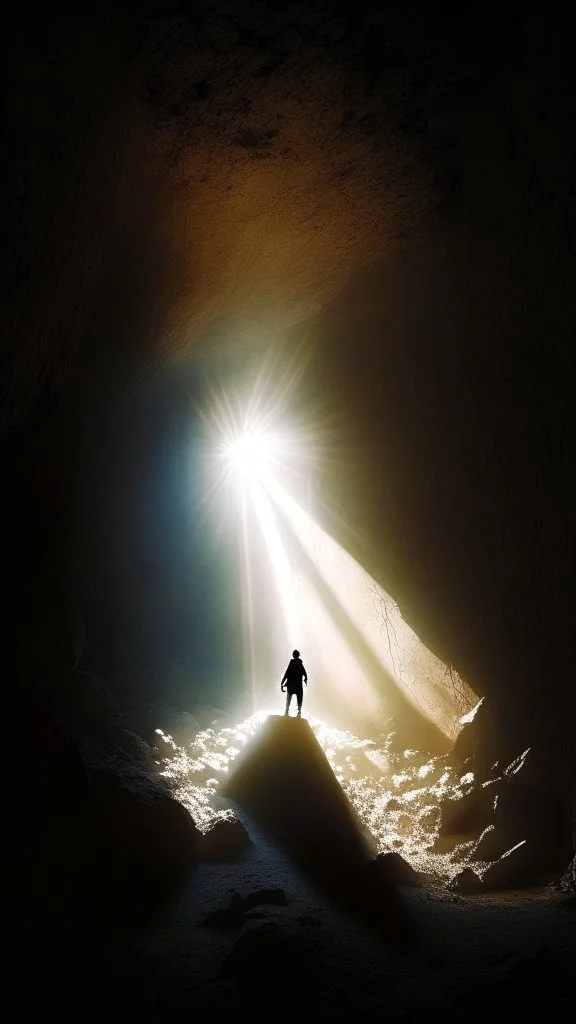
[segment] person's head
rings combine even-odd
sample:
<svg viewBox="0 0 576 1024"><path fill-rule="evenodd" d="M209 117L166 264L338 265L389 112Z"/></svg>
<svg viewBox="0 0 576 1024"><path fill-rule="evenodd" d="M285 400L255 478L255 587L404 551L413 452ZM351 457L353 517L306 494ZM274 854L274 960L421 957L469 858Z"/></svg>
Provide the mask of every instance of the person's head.
<svg viewBox="0 0 576 1024"><path fill-rule="evenodd" d="M300 657L300 653L298 650L294 650L293 653L293 658L299 659Z"/></svg>

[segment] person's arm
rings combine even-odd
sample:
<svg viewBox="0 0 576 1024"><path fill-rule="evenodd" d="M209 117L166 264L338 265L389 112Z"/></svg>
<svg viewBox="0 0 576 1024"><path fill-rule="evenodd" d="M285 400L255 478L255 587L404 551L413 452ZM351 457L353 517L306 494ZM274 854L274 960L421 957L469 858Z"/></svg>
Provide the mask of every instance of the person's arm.
<svg viewBox="0 0 576 1024"><path fill-rule="evenodd" d="M287 681L288 669L287 669L284 674L283 678L281 682L281 691L285 691L285 684Z"/></svg>
<svg viewBox="0 0 576 1024"><path fill-rule="evenodd" d="M304 682L306 683L307 686L308 681L307 672L303 665L304 678Z"/></svg>

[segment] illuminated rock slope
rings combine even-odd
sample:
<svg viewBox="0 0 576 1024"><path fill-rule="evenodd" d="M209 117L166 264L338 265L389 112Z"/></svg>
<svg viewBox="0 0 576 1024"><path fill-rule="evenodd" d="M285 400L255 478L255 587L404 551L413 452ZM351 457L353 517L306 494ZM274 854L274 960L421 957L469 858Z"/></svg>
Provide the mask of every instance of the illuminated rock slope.
<svg viewBox="0 0 576 1024"><path fill-rule="evenodd" d="M285 845L301 860L323 859L337 849L339 862L366 860L370 851L361 822L339 783L327 758L308 722L304 719L270 715L240 756L223 785L222 792L241 806L269 833Z"/></svg>
<svg viewBox="0 0 576 1024"><path fill-rule="evenodd" d="M339 783L321 746L306 720L270 715L235 764L235 768L223 784L221 793L234 801L269 835L279 843L301 869L326 893L397 937L405 937L410 931L400 895L381 867L370 863L373 850L361 822Z"/></svg>

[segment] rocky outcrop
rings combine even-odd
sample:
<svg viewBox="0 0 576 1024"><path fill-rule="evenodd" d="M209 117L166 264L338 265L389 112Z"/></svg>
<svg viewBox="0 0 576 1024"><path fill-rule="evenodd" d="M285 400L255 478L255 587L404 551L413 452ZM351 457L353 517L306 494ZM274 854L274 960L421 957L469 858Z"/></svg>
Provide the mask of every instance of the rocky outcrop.
<svg viewBox="0 0 576 1024"><path fill-rule="evenodd" d="M87 913L97 928L106 922L144 919L186 876L198 859L199 834L189 812L173 798L158 771L151 751L143 739L125 728L122 717L104 685L94 676L79 672L51 692L45 709L29 709L26 725L22 724L29 748L18 788L10 802L10 820L18 838L19 861L14 866L15 874L29 873L27 898L36 903L35 912L49 920L55 915L72 925Z"/></svg>
<svg viewBox="0 0 576 1024"><path fill-rule="evenodd" d="M353 806L340 786L308 720L270 715L244 748L223 780L220 792L240 805L313 882L332 899L370 923L391 943L410 941L413 936L413 925L396 883L387 870L371 870L370 860L371 844Z"/></svg>
<svg viewBox="0 0 576 1024"><path fill-rule="evenodd" d="M134 785L130 786L119 774L104 771L94 773L91 780L91 794L94 816L94 824L102 855L110 859L109 873L114 874L117 870L120 898L124 888L133 887L141 891L135 894L145 903L151 889L160 890L167 882L181 879L198 859L199 834L188 811L167 793L162 793L160 786L155 793L150 786L147 792Z"/></svg>
<svg viewBox="0 0 576 1024"><path fill-rule="evenodd" d="M484 888L519 887L561 877L573 854L573 848L569 816L557 794L543 789L539 768L537 750L529 749L521 752L508 763L502 758L494 764L498 748L491 730L496 728L494 718L484 701L472 721L465 725L450 755L451 763L470 778L469 789L462 797L443 802L436 850L447 849L459 842L473 843L469 854L474 863L483 863L482 882ZM509 759L509 749L504 752Z"/></svg>

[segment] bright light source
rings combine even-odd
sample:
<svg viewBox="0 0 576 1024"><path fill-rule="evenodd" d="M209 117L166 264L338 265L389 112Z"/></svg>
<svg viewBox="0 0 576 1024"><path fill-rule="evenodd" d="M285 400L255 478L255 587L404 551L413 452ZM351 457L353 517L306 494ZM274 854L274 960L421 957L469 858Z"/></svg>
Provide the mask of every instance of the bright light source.
<svg viewBox="0 0 576 1024"><path fill-rule="evenodd" d="M269 468L270 460L279 448L274 436L252 430L247 429L233 440L222 443L222 453L229 464L231 471L242 479L259 479Z"/></svg>

